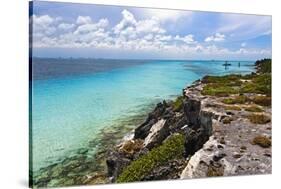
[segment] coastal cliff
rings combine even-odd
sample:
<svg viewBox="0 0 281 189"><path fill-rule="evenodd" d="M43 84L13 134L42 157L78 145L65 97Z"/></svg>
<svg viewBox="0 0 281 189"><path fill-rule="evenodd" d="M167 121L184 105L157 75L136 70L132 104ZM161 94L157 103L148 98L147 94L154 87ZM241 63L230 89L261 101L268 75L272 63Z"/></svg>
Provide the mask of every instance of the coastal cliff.
<svg viewBox="0 0 281 189"><path fill-rule="evenodd" d="M221 176L260 174L271 174L271 59L265 59L256 62L256 73L245 75L207 76L187 87L183 91L183 95L178 97L175 101L164 101L158 104L153 111L149 113L145 121L135 129L131 138L124 140L108 153L106 162L110 181L119 183L127 182L157 180L180 179Z"/></svg>

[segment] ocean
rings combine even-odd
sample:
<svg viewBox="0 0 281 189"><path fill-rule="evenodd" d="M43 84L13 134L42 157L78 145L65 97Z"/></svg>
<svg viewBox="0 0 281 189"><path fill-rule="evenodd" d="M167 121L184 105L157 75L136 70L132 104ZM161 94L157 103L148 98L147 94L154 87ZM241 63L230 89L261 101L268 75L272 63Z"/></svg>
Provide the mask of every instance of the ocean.
<svg viewBox="0 0 281 189"><path fill-rule="evenodd" d="M33 171L39 170L40 168L45 167L70 155L78 149L83 148L98 137L102 129L109 129L119 121L139 114L143 114L151 110L155 104L165 99L173 99L182 93L182 89L189 84L205 75L222 75L232 73L246 74L254 70L254 61L227 61L232 65L227 67L223 66L224 61L218 61L214 60L210 61L190 60L186 61L178 60L117 60L95 59L71 59L33 58L32 65L31 105L32 133L32 157Z"/></svg>

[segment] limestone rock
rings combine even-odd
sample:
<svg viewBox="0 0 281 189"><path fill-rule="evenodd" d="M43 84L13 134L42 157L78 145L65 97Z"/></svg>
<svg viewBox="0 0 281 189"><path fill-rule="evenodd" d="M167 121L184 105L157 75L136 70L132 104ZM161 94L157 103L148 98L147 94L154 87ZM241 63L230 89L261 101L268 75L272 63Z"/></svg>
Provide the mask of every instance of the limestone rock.
<svg viewBox="0 0 281 189"><path fill-rule="evenodd" d="M200 101L196 99L191 98L184 102L184 110L185 116L187 120L187 125L188 125L193 128L200 125L199 122L199 115L201 107L201 105Z"/></svg>
<svg viewBox="0 0 281 189"><path fill-rule="evenodd" d="M151 148L158 144L162 143L162 142L169 134L169 128L167 124L165 124L166 122L166 120L162 119L160 120L152 126L147 137L146 137L144 142L144 146L150 149Z"/></svg>

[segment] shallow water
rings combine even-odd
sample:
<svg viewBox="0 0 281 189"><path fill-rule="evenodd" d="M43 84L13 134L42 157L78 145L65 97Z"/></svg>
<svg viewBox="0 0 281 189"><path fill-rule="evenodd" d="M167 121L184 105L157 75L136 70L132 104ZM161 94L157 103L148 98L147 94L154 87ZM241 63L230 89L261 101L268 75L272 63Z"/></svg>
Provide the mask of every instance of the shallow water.
<svg viewBox="0 0 281 189"><path fill-rule="evenodd" d="M225 69L222 61L175 61L147 60L143 61L127 60L94 60L89 59L85 60L47 59L33 59L32 107L32 121L33 171L37 170L69 155L78 149L86 146L100 136L101 130L115 124L121 119L142 114L152 109L152 105L164 99L172 99L181 94L184 87L189 84L207 74L215 75L219 75L231 73L248 73L252 71L254 62L241 62L241 66L238 68L238 62L229 62L233 65Z"/></svg>

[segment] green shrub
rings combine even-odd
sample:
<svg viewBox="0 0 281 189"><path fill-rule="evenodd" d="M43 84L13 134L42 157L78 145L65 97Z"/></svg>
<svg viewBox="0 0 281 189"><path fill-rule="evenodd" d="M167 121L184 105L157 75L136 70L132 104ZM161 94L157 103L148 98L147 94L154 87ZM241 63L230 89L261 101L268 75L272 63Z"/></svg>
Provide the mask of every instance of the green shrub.
<svg viewBox="0 0 281 189"><path fill-rule="evenodd" d="M261 74L263 75L258 75L253 78L251 82L244 83L241 88L241 92L244 93L252 93L265 94L270 96L271 94L271 74Z"/></svg>
<svg viewBox="0 0 281 189"><path fill-rule="evenodd" d="M139 181L144 177L150 173L153 169L165 163L170 160L183 157L184 149L184 143L185 139L183 134L176 134L165 140L163 144L158 147L154 148L149 152L138 159L132 162L131 164L124 168L123 172L121 173L117 179L117 183L128 182Z"/></svg>
<svg viewBox="0 0 281 189"><path fill-rule="evenodd" d="M227 98L222 100L223 103L228 104L244 104L250 100L246 97L247 96L242 95L240 96L239 96L232 98Z"/></svg>
<svg viewBox="0 0 281 189"><path fill-rule="evenodd" d="M173 102L172 106L173 106L174 111L180 111L183 107L184 96L181 96L177 97L177 99Z"/></svg>
<svg viewBox="0 0 281 189"><path fill-rule="evenodd" d="M272 59L264 59L256 61L255 66L256 64L257 72L262 73L271 73L272 71L271 66L272 68L271 63L272 65L271 60Z"/></svg>
<svg viewBox="0 0 281 189"><path fill-rule="evenodd" d="M214 83L221 84L229 86L240 86L242 83L240 79L243 77L241 75L229 74L231 75L217 76L205 76L202 80L203 83Z"/></svg>
<svg viewBox="0 0 281 189"><path fill-rule="evenodd" d="M205 95L216 96L221 97L225 97L230 95L231 94L235 94L239 92L234 88L229 86L224 85L226 86L220 85L222 86L215 84L209 84L205 86L204 87L202 91L202 94Z"/></svg>

